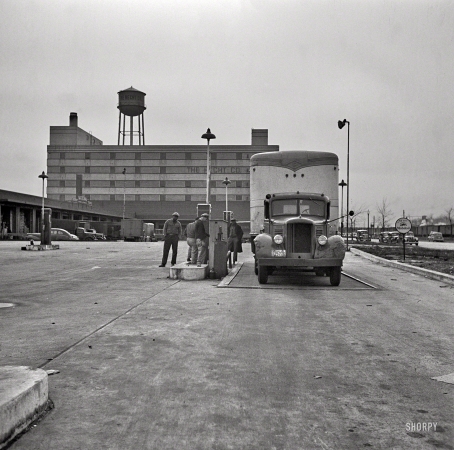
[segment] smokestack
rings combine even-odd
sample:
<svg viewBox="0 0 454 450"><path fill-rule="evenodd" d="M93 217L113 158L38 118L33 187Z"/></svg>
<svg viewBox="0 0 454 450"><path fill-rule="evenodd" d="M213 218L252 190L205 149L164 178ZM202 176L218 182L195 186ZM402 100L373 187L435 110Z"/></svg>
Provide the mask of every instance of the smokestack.
<svg viewBox="0 0 454 450"><path fill-rule="evenodd" d="M78 117L76 112L71 112L70 115L69 122L69 126L73 127L77 127L78 125Z"/></svg>

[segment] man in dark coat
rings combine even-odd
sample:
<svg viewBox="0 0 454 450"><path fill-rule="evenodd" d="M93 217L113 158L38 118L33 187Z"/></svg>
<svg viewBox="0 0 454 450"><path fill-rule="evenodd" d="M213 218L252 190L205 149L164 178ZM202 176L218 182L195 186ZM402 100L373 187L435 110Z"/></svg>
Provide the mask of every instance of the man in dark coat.
<svg viewBox="0 0 454 450"><path fill-rule="evenodd" d="M182 228L181 224L178 220L179 215L178 212L174 212L171 219L169 219L165 222L163 230L164 238L164 244L162 261L160 267L165 267L169 253L171 247L172 249L172 253L171 266L174 266L176 264L178 245L179 240L182 235Z"/></svg>
<svg viewBox="0 0 454 450"><path fill-rule="evenodd" d="M228 235L228 249L233 255L233 263L237 262L237 254L242 252L242 243L243 231L241 227L237 222L236 219L232 219L231 222Z"/></svg>

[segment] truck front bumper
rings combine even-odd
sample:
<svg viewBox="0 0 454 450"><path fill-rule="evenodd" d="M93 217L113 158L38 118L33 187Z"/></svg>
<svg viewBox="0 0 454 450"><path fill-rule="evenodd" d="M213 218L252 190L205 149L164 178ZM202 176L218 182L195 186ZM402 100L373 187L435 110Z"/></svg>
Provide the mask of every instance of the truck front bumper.
<svg viewBox="0 0 454 450"><path fill-rule="evenodd" d="M329 267L342 266L343 262L342 258L311 259L291 258L259 258L258 261L258 265L263 266L286 267Z"/></svg>

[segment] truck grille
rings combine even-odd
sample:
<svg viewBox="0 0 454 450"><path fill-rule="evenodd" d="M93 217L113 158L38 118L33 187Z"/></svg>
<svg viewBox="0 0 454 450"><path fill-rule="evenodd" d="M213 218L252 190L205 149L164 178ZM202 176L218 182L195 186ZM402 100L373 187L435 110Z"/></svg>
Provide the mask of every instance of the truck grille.
<svg viewBox="0 0 454 450"><path fill-rule="evenodd" d="M289 224L288 231L288 238L289 242L288 251L291 253L311 253L311 237L312 227L310 224L296 223L294 224Z"/></svg>

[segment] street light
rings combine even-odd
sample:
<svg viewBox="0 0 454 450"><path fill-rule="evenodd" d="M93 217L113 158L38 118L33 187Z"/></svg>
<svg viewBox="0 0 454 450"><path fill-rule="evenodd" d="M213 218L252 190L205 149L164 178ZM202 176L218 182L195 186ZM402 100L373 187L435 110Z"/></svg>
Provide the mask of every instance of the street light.
<svg viewBox="0 0 454 450"><path fill-rule="evenodd" d="M44 203L45 183L45 179L49 178L48 177L45 173L44 170L40 176L39 174L39 179L40 177L43 181L42 194L42 201L41 220L41 245L44 241Z"/></svg>
<svg viewBox="0 0 454 450"><path fill-rule="evenodd" d="M125 218L125 192L126 174L126 168L124 168L122 172L123 176L124 174L124 178L123 195L123 214L122 216L124 220Z"/></svg>
<svg viewBox="0 0 454 450"><path fill-rule="evenodd" d="M345 119L342 121L338 120L338 125L339 129L341 129L346 125L344 124L348 124L348 128L347 126L348 131L347 150L347 251L349 251L349 234L348 236L349 230L348 218L349 210L349 185L350 187L349 178L349 136L350 122Z"/></svg>
<svg viewBox="0 0 454 450"><path fill-rule="evenodd" d="M369 231L370 223L369 218L370 214L370 210L368 210L367 213L367 218L368 216L367 223L367 233L369 239Z"/></svg>
<svg viewBox="0 0 454 450"><path fill-rule="evenodd" d="M226 213L228 210L228 185L231 184L231 181L230 181L227 176L224 181L222 183L225 185L226 189L225 199L226 203Z"/></svg>
<svg viewBox="0 0 454 450"><path fill-rule="evenodd" d="M210 162L210 140L212 139L216 139L215 135L211 133L210 128L208 128L206 133L202 135L201 139L206 139L207 141L207 177L206 198L206 204L210 204L210 183L211 179Z"/></svg>
<svg viewBox="0 0 454 450"><path fill-rule="evenodd" d="M341 237L343 233L344 223L343 204L343 199L344 197L343 192L343 188L348 185L347 184L342 178L342 180L339 184L340 187L341 185ZM348 217L347 220L348 222Z"/></svg>

